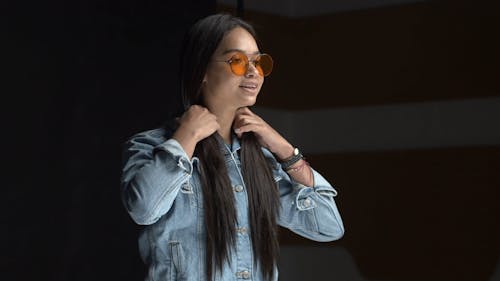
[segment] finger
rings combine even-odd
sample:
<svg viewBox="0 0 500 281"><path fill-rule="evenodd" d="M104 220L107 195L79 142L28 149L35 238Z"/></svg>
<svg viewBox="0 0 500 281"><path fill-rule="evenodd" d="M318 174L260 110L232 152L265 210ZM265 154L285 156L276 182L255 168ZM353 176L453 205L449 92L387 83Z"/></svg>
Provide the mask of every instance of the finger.
<svg viewBox="0 0 500 281"><path fill-rule="evenodd" d="M192 105L191 108L196 109L204 109L206 108L200 105L194 104L196 105Z"/></svg>
<svg viewBox="0 0 500 281"><path fill-rule="evenodd" d="M213 129L212 133L219 130L220 128L220 127L219 123L215 122L214 123L213 125L212 123L212 131Z"/></svg>
<svg viewBox="0 0 500 281"><path fill-rule="evenodd" d="M251 132L252 131L247 125L247 127L243 129L239 128L235 128L234 131L238 138L241 138L243 134L247 132Z"/></svg>
<svg viewBox="0 0 500 281"><path fill-rule="evenodd" d="M234 130L237 135L242 136L240 135L246 132L259 132L259 131L261 127L257 124L248 124L237 128Z"/></svg>
<svg viewBox="0 0 500 281"><path fill-rule="evenodd" d="M257 119L249 117L242 117L235 120L233 127L235 128L239 128L246 125L254 124L258 124L261 123Z"/></svg>
<svg viewBox="0 0 500 281"><path fill-rule="evenodd" d="M239 128L235 128L234 131L238 138L241 138L242 134L242 133Z"/></svg>

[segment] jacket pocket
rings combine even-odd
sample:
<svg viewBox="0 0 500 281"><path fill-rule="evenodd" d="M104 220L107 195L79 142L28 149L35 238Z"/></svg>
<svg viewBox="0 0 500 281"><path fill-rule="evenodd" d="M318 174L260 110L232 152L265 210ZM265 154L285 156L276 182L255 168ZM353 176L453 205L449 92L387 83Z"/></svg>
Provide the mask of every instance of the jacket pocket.
<svg viewBox="0 0 500 281"><path fill-rule="evenodd" d="M171 257L170 262L171 260L170 269L170 276L171 280L180 280L178 281L186 280L185 262L185 258L183 249L181 244L177 241L172 241L170 242L169 243L169 250Z"/></svg>

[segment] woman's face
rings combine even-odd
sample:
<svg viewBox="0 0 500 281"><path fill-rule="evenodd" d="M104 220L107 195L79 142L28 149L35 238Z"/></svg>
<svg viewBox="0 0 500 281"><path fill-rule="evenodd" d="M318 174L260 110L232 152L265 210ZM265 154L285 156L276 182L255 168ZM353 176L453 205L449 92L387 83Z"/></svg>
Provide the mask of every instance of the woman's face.
<svg viewBox="0 0 500 281"><path fill-rule="evenodd" d="M247 31L240 27L236 27L226 34L215 51L208 66L203 82L202 89L205 104L210 111L215 112L223 110L235 110L241 107L254 105L264 80L263 77L258 74L257 70L251 62L247 71L243 76L237 76L232 72L229 63L223 62L230 59L233 54L238 51L245 53L251 61L260 51L252 35Z"/></svg>

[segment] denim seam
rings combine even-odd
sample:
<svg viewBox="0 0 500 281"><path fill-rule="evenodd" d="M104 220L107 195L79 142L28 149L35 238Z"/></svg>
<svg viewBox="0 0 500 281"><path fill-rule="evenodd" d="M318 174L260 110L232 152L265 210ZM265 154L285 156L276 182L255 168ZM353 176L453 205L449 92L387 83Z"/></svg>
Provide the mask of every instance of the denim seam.
<svg viewBox="0 0 500 281"><path fill-rule="evenodd" d="M326 204L328 208L328 209L333 217L335 218L335 221L340 222L339 218L337 217L335 212L334 209L333 204L332 206L331 202L326 202L325 206ZM329 200L333 201L333 198L328 198L328 199L321 197L323 196L318 196L320 197L319 200ZM321 231L319 228L319 223L318 225L318 231L322 232ZM341 225L340 223L339 225Z"/></svg>
<svg viewBox="0 0 500 281"><path fill-rule="evenodd" d="M319 224L317 213L317 210L318 209L315 208L311 209L311 210L313 217L314 227L313 231L317 233L320 233Z"/></svg>
<svg viewBox="0 0 500 281"><path fill-rule="evenodd" d="M151 220L152 215L156 213L157 213L160 203L161 203L168 193L172 192L176 189L174 188L175 189L170 191L167 189L165 189L161 194L158 199L149 212L141 217L141 220L148 218L150 218L150 219L147 219L148 222L153 221ZM188 176L184 175L183 175L176 181L175 182L172 186L180 186L179 182L182 182L183 178Z"/></svg>

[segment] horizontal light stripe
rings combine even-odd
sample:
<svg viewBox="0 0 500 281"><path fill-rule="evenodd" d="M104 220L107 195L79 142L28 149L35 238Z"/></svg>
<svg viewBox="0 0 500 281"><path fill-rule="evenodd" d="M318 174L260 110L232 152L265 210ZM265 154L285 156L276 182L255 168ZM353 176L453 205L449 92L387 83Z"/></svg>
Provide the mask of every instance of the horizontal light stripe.
<svg viewBox="0 0 500 281"><path fill-rule="evenodd" d="M452 147L500 145L500 98L484 98L463 100L415 103L374 106L299 111L283 110L255 106L254 111L281 133L291 142L300 147L306 153L314 154L321 153L361 151Z"/></svg>

